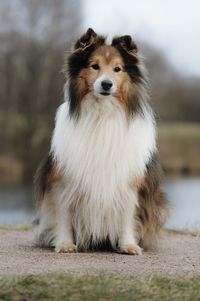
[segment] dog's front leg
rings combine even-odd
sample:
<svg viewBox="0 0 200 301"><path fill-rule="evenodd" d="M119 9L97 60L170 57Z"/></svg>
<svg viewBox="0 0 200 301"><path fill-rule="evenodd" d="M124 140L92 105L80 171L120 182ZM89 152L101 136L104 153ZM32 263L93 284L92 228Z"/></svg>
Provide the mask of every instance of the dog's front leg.
<svg viewBox="0 0 200 301"><path fill-rule="evenodd" d="M122 214L122 220L121 231L119 237L119 252L134 255L141 255L142 253L142 249L138 246L136 236L137 238L136 231L135 218L135 214L137 202L137 197L138 197L136 192L134 192L134 196L132 200L127 203L127 205Z"/></svg>
<svg viewBox="0 0 200 301"><path fill-rule="evenodd" d="M58 206L56 214L56 232L55 247L55 251L59 253L69 253L76 252L77 250L76 246L74 243L72 224L72 219L70 209L65 206Z"/></svg>

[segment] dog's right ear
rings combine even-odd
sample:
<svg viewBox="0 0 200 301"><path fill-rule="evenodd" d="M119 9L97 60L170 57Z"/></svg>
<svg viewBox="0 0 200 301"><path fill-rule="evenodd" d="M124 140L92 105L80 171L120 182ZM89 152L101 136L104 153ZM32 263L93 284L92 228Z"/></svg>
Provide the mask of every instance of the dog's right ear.
<svg viewBox="0 0 200 301"><path fill-rule="evenodd" d="M75 43L74 48L74 52L82 52L87 48L94 44L99 40L99 36L96 34L92 28L89 28L86 33L82 35L80 39Z"/></svg>
<svg viewBox="0 0 200 301"><path fill-rule="evenodd" d="M136 54L138 52L138 48L134 41L132 39L130 35L126 35L119 37L115 37L112 42L112 46L116 47L120 47L124 49L127 52L131 54Z"/></svg>

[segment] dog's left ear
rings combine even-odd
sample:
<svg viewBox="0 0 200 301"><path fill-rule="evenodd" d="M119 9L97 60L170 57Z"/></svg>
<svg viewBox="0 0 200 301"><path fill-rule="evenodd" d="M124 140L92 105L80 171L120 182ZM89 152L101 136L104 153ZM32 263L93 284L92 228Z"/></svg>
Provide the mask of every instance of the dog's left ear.
<svg viewBox="0 0 200 301"><path fill-rule="evenodd" d="M96 43L98 39L98 35L96 34L92 28L89 28L86 33L81 36L75 44L74 47L74 51L77 52L82 52L87 48L91 46L91 45Z"/></svg>
<svg viewBox="0 0 200 301"><path fill-rule="evenodd" d="M123 36L114 38L112 42L112 46L116 47L118 46L122 47L125 51L130 53L135 54L138 52L138 48L134 41L132 39L130 35L125 35Z"/></svg>

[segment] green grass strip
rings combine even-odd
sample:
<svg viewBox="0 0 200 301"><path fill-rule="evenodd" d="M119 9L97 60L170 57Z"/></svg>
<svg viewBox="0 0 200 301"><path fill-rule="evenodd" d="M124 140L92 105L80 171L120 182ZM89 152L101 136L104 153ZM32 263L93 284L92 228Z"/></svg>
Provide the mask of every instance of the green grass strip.
<svg viewBox="0 0 200 301"><path fill-rule="evenodd" d="M32 276L10 277L0 279L0 300L9 301L43 301L47 300L58 301L65 301L63 300L75 301L79 300L84 301L92 301L97 300L102 301L106 300L117 301L132 301L142 300L161 301L180 301L193 301L200 300L200 275L194 276L190 278L176 278L156 277L140 279L141 278L132 278L110 275L76 275L78 274L49 274Z"/></svg>

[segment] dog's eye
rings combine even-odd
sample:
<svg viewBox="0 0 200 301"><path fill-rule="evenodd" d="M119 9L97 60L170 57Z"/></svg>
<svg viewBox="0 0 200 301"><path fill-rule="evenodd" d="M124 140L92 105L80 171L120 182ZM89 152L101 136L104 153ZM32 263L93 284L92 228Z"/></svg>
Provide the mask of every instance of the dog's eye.
<svg viewBox="0 0 200 301"><path fill-rule="evenodd" d="M120 72L121 70L121 68L119 67L115 67L114 70L114 72Z"/></svg>
<svg viewBox="0 0 200 301"><path fill-rule="evenodd" d="M95 70L99 70L100 68L101 67L97 64L93 64L91 67Z"/></svg>

